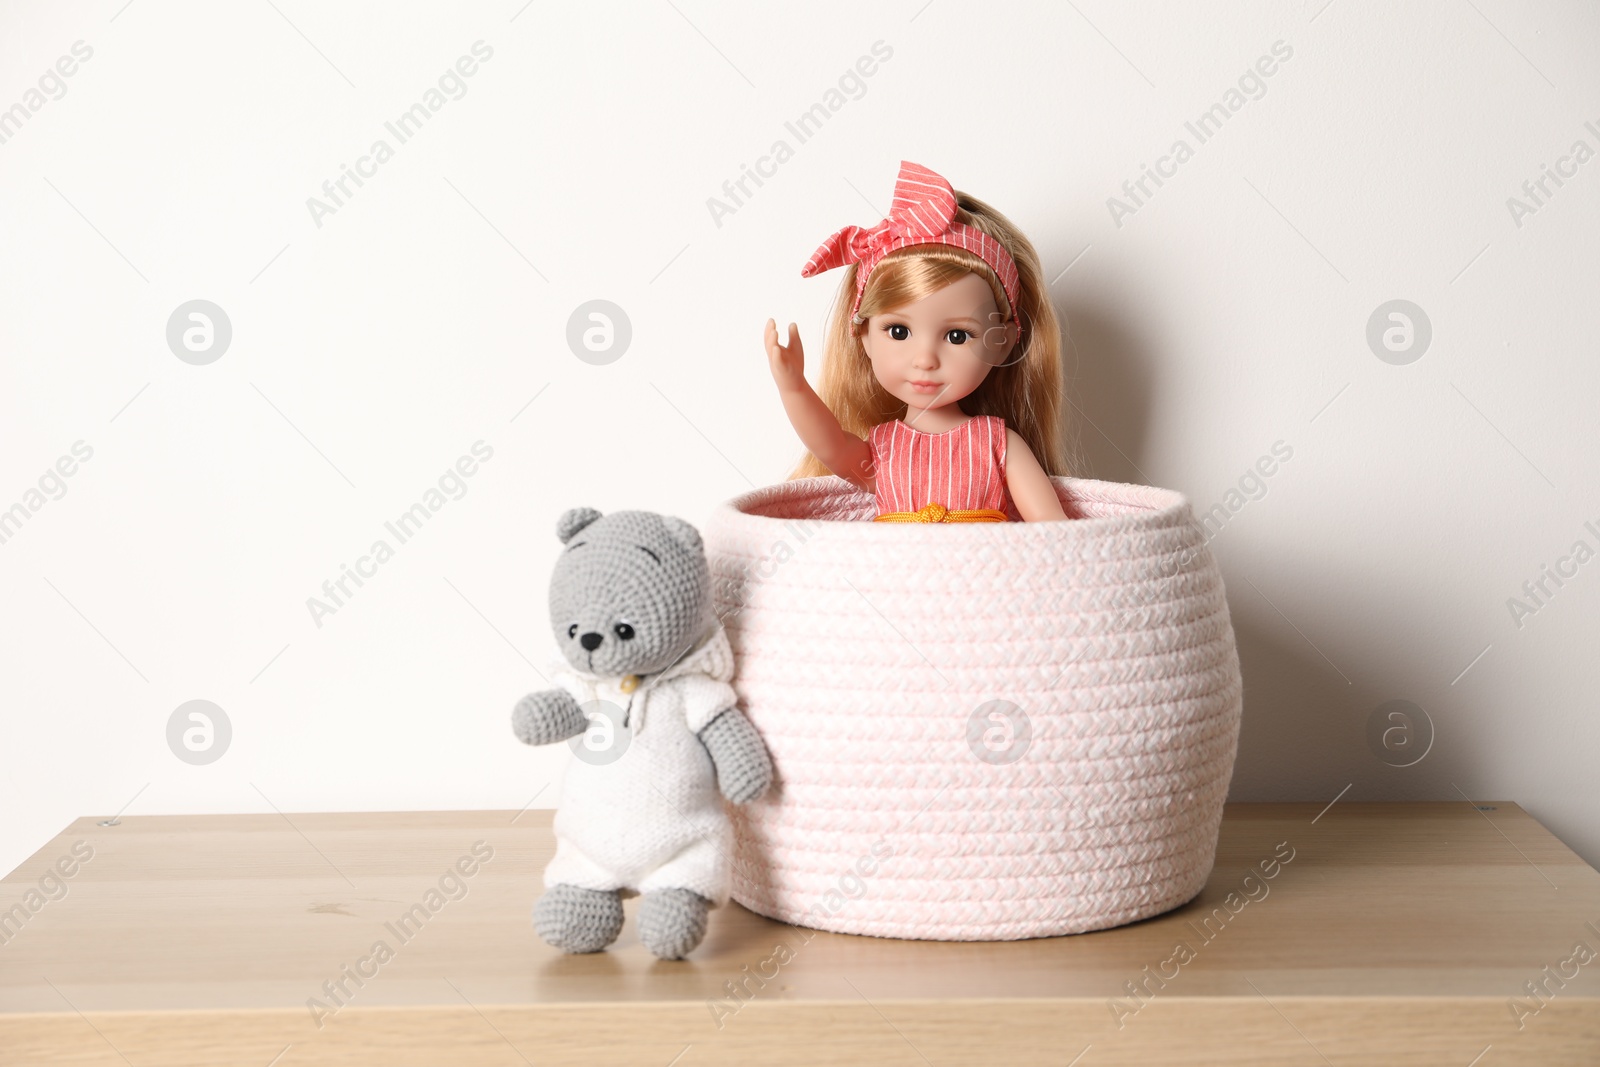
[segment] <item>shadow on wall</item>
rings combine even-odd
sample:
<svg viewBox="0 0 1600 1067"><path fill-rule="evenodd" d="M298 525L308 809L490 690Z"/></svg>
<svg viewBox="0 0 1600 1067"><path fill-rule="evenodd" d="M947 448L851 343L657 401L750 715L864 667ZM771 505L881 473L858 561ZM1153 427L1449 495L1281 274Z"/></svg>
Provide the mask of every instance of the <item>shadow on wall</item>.
<svg viewBox="0 0 1600 1067"><path fill-rule="evenodd" d="M1118 482L1147 483L1137 466L1148 425L1153 372L1148 350L1119 317L1090 304L1056 303L1063 334L1062 357L1065 383L1069 468L1073 475Z"/></svg>
<svg viewBox="0 0 1600 1067"><path fill-rule="evenodd" d="M1240 742L1229 800L1329 802L1349 785L1344 800L1461 800L1452 782L1470 790L1490 754L1466 751L1450 738L1433 693L1379 692L1364 680L1382 676L1357 662L1331 662L1290 626L1264 598L1226 560L1221 560L1245 690ZM1150 351L1124 318L1091 304L1056 302L1062 322L1069 444L1073 474L1111 481L1148 483L1142 471L1154 372ZM1407 696L1423 704L1429 722L1406 722L1407 734L1386 719L1380 730L1372 727L1375 712L1390 701ZM1448 736L1433 736L1442 725Z"/></svg>
<svg viewBox="0 0 1600 1067"><path fill-rule="evenodd" d="M1339 656L1336 668L1292 629L1252 587L1224 567L1224 581L1239 652L1244 695L1239 749L1227 800L1242 802L1304 801L1325 805L1342 795L1341 803L1427 801L1479 804L1519 798L1476 794L1474 788L1494 761L1493 753L1453 732L1442 696L1437 690L1403 694L1377 689L1365 681L1378 673ZM1527 810L1559 836L1560 828L1535 808Z"/></svg>

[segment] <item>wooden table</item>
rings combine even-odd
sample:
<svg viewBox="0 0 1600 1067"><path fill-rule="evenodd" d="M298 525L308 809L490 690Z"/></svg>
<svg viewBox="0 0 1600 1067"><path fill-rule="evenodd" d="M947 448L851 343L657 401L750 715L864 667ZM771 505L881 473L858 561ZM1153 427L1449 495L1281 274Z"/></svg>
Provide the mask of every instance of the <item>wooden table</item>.
<svg viewBox="0 0 1600 1067"><path fill-rule="evenodd" d="M1363 804L1343 802L1228 806L1216 869L1202 897L1167 915L1119 929L1059 938L997 943L910 942L806 931L758 917L735 904L713 913L708 937L687 962L658 962L637 942L634 898L622 939L604 954L563 956L537 940L528 917L552 848L549 811L156 816L78 819L0 885L0 938L0 1064L112 1065L549 1065L847 1064L916 1065L1305 1064L1586 1065L1600 1064L1600 876L1514 803Z"/></svg>

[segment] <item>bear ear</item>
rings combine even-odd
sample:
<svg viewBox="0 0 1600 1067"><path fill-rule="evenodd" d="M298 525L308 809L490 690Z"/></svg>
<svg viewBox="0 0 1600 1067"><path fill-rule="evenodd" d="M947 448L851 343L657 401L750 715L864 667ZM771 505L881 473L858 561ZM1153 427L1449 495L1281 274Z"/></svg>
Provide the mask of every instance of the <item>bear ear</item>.
<svg viewBox="0 0 1600 1067"><path fill-rule="evenodd" d="M661 516L663 525L670 536L690 551L698 553L703 551L703 543L699 531L691 524L681 519L671 516Z"/></svg>
<svg viewBox="0 0 1600 1067"><path fill-rule="evenodd" d="M557 536L562 543L568 542L577 533L601 517L603 513L593 508L580 506L566 510L559 518L556 527Z"/></svg>

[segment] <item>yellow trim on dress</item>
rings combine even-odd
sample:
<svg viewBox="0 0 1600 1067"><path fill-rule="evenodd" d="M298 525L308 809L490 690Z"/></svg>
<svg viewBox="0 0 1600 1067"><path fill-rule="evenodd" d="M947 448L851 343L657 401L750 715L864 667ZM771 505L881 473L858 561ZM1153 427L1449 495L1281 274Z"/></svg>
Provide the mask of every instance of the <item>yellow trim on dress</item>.
<svg viewBox="0 0 1600 1067"><path fill-rule="evenodd" d="M1005 512L994 509L961 509L951 510L938 503L928 503L915 512L888 512L877 515L873 521L886 522L1005 522L1010 520Z"/></svg>

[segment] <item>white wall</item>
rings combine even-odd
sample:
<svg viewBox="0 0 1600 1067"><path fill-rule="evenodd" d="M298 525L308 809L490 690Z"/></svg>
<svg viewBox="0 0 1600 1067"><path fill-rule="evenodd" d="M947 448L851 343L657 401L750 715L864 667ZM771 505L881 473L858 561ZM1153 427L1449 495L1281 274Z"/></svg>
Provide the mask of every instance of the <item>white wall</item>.
<svg viewBox="0 0 1600 1067"><path fill-rule="evenodd" d="M782 477L800 450L774 392L759 339L766 317L799 321L815 355L837 276L801 280L802 262L835 227L880 219L901 158L928 164L1013 217L1037 243L1070 332L1085 474L1175 487L1210 509L1280 440L1293 453L1217 533L1247 682L1236 800L1504 799L1522 803L1591 862L1600 861L1596 628L1600 559L1591 559L1520 626L1507 602L1580 541L1600 549L1600 450L1594 448L1600 161L1588 160L1528 214L1507 204L1579 142L1600 151L1600 8L1580 2L1113 4L832 3L779 12L704 0L596 5L218 5L112 1L90 5L7 4L0 15L0 108L18 103L78 40L93 53L0 147L1 508L15 504L80 440L93 453L0 549L5 696L0 869L8 870L80 814L547 806L566 751L525 749L510 736L508 713L548 646L544 602L556 514L574 504L668 510L700 523L719 500ZM1398 698L1425 709L1435 738L1420 763L1389 767L1366 739L1373 710ZM216 302L232 322L231 346L207 366L180 361L164 336L173 310L194 298ZM597 297L624 308L634 336L616 363L585 364L564 340L573 309ZM194 767L168 749L168 717L193 698L224 708L233 736L221 760ZM1395 366L1368 348L1367 319L1394 298L1424 309L1433 337L1421 359ZM413 539L400 546L384 529L480 440L494 453ZM481 40L493 53L407 144L384 129ZM892 52L805 144L785 129L879 43ZM306 603L381 536L396 553L319 627ZM1205 144L1185 129L1275 47L1291 53ZM340 208L315 222L306 202L383 137L395 152ZM780 139L794 154L720 225L706 203ZM1120 219L1107 203L1181 137L1194 154Z"/></svg>

